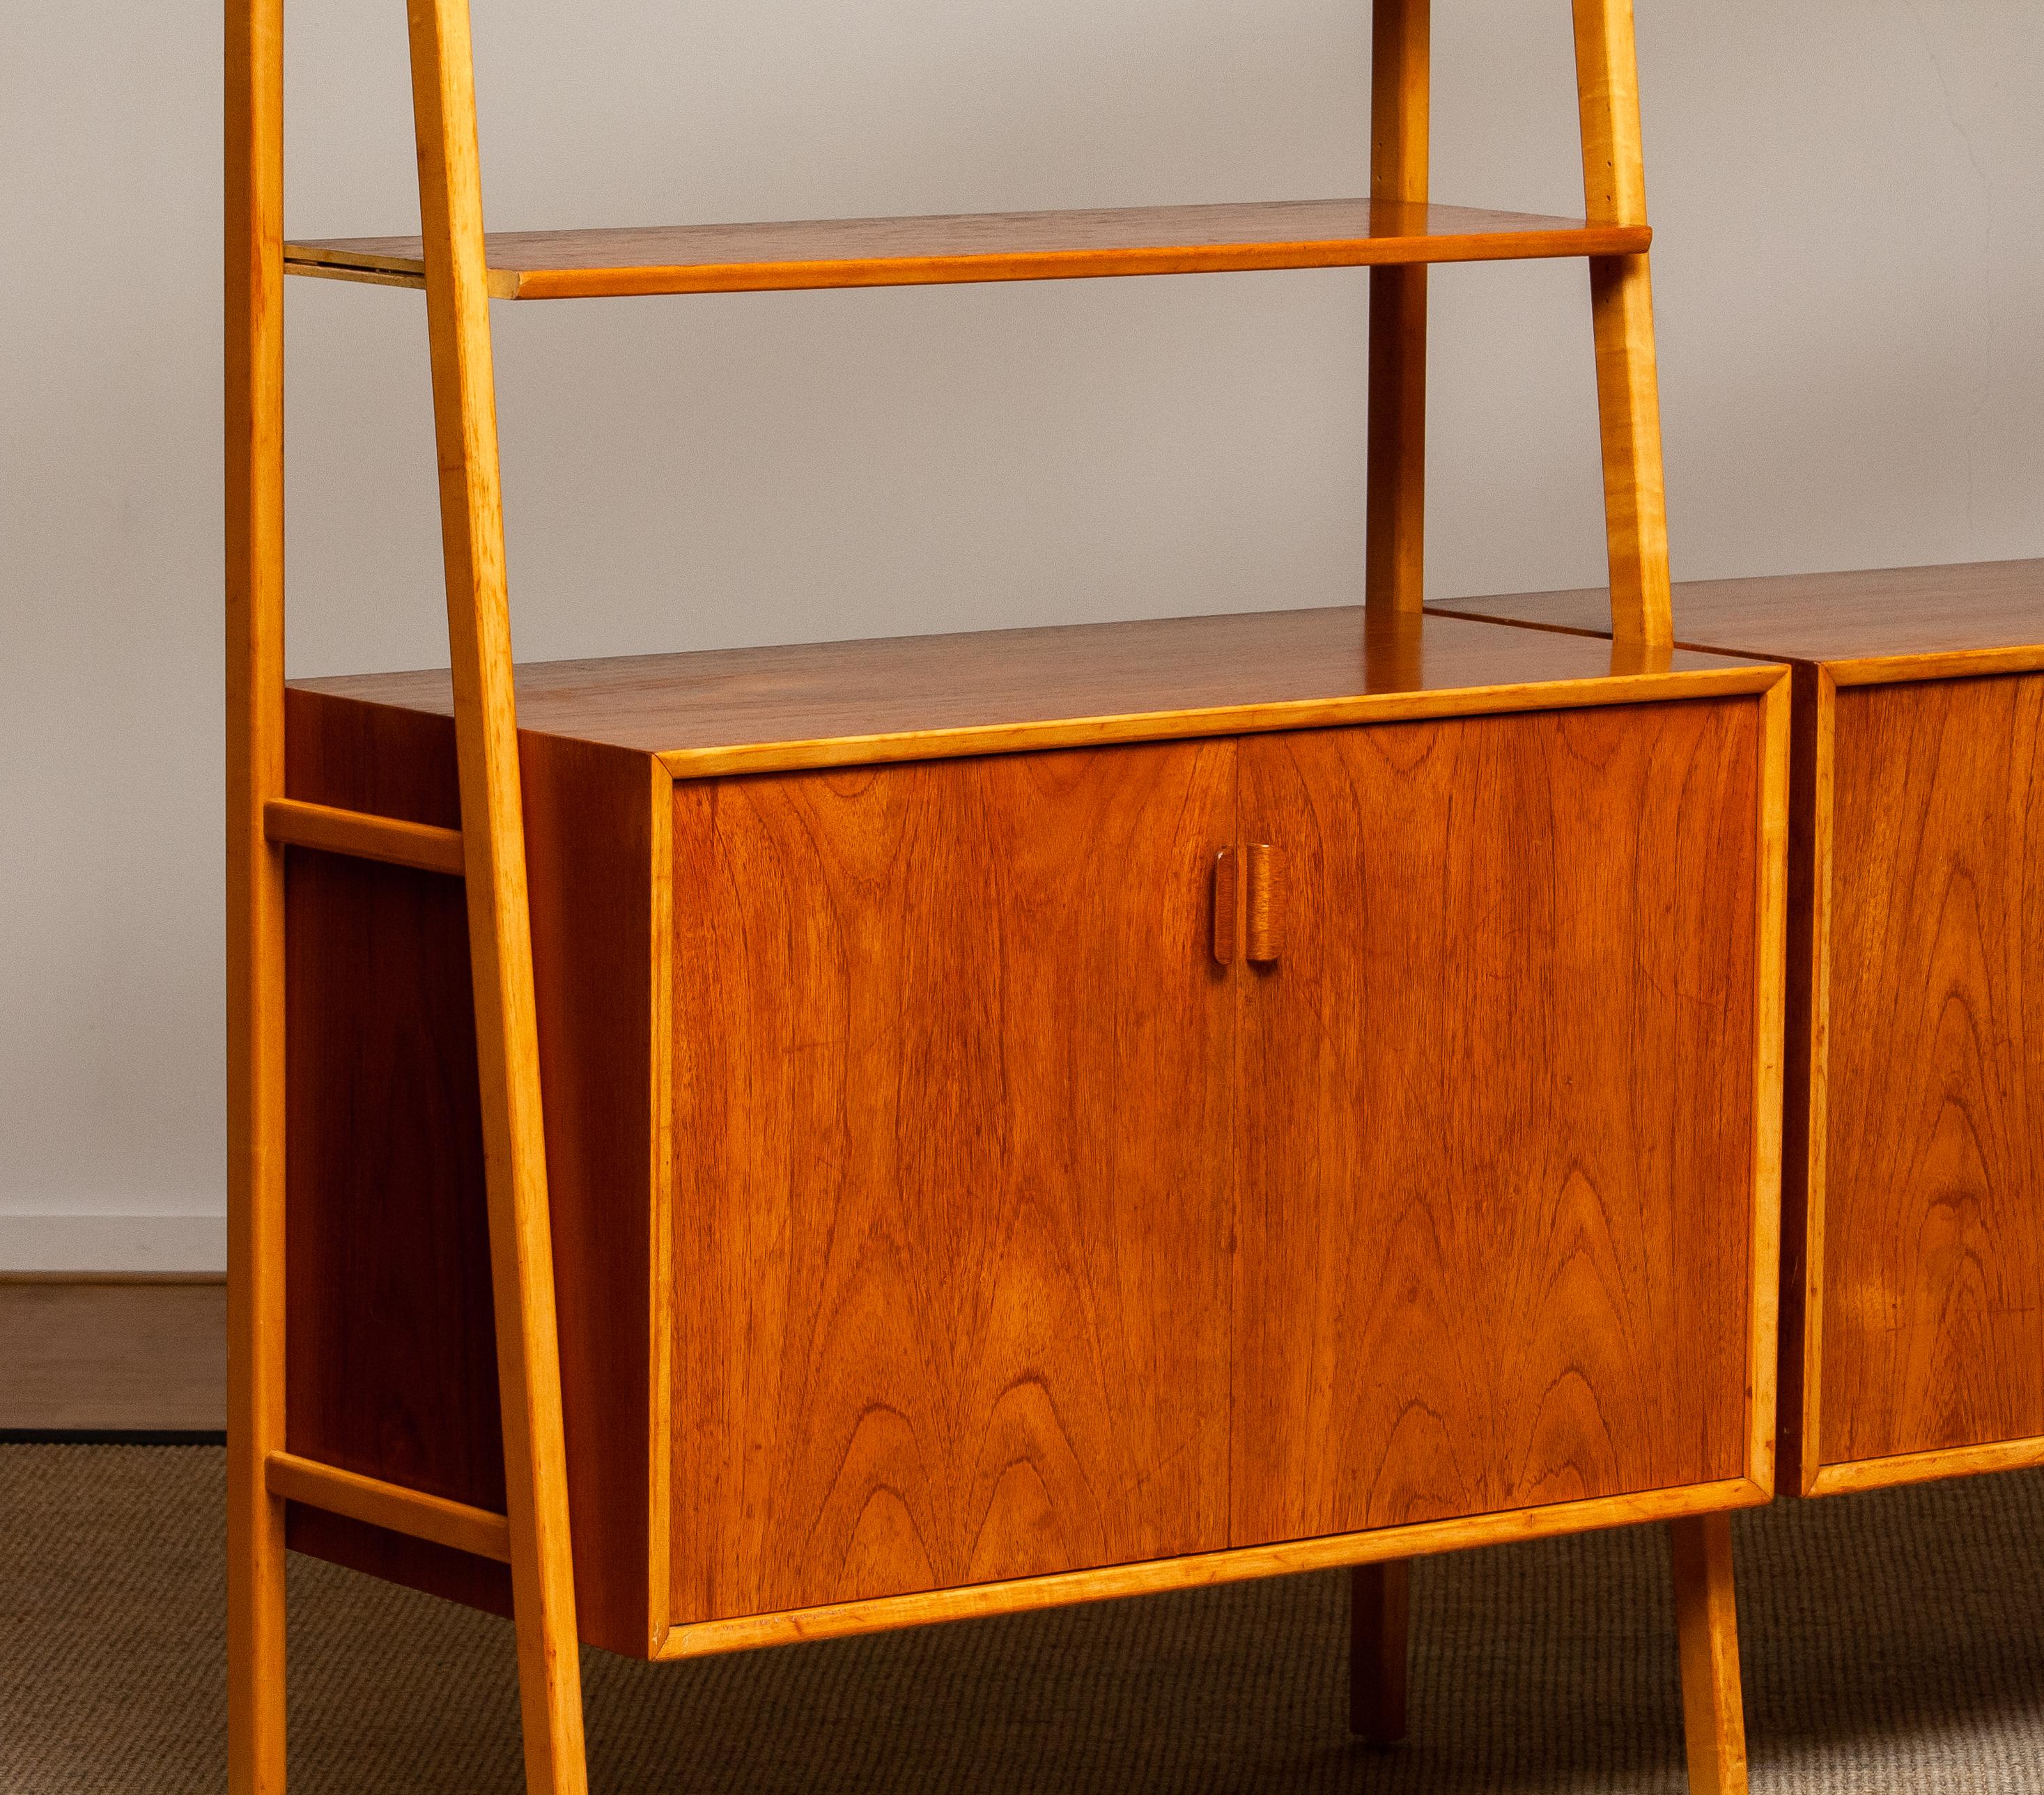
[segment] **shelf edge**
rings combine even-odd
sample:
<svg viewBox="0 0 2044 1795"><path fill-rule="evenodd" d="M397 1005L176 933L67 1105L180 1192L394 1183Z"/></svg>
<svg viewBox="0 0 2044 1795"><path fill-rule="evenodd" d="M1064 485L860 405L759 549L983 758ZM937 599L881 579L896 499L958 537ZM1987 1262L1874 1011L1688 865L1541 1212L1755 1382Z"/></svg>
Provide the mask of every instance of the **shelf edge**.
<svg viewBox="0 0 2044 1795"><path fill-rule="evenodd" d="M628 265L604 267L488 270L491 297L528 300L959 285L1332 268L1602 258L1647 254L1654 236L1650 226L1586 224L1558 230L1216 244L1166 245L946 256L864 258L841 260ZM286 273L382 285L424 287L422 261L293 244L286 245Z"/></svg>

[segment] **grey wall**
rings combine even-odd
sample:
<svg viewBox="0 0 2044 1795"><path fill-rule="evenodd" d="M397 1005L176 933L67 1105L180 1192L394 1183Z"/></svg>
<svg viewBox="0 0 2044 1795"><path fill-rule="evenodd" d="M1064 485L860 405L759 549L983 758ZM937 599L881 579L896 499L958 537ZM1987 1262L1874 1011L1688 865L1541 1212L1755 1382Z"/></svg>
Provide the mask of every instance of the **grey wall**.
<svg viewBox="0 0 2044 1795"><path fill-rule="evenodd" d="M498 366L519 648L524 658L1352 601L1362 557L1364 277L1340 271L948 290L727 297L498 309ZM0 1268L217 1265L221 1183L218 8L182 0L106 9L13 0L0 17ZM2044 554L2044 9L2031 0L1639 0L1677 577ZM609 0L583 8L476 0L486 192L498 228L1335 195L1366 185L1367 6L1360 0L1037 0L1026 7L932 0ZM306 673L444 662L422 300L408 293L302 281L290 293L291 670ZM1591 361L1580 265L1454 269L1436 275L1431 589L1447 596L1594 582L1601 552ZM1566 11L1560 0L1439 0L1436 22L1436 195L1531 210L1580 209ZM290 230L328 236L415 228L401 7L293 0L290 35Z"/></svg>

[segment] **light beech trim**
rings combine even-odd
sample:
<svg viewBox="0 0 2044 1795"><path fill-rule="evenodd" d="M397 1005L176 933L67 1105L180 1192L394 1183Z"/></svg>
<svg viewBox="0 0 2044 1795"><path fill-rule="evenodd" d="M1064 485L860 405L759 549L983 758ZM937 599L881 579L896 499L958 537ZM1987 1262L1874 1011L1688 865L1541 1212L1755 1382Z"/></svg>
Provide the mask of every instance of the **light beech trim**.
<svg viewBox="0 0 2044 1795"><path fill-rule="evenodd" d="M1628 674L1605 678L1412 693L1379 693L1205 710L1093 717L890 734L670 750L655 757L675 778L895 763L978 755L1431 719L1710 698L1766 691L1787 677L1785 666L1758 662L1750 666Z"/></svg>
<svg viewBox="0 0 2044 1795"><path fill-rule="evenodd" d="M528 1795L585 1795L587 1785L470 19L467 0L408 0L412 82L483 1138L500 1403Z"/></svg>
<svg viewBox="0 0 2044 1795"><path fill-rule="evenodd" d="M1771 1493L1775 1486L1777 1417L1785 1055L1792 679L1784 674L1765 696L1756 941L1754 1156L1751 1191L1753 1299L1748 1363L1748 1471Z"/></svg>
<svg viewBox="0 0 2044 1795"><path fill-rule="evenodd" d="M228 1785L231 1795L282 1795L286 1775L284 1508L264 1485L264 1456L285 1441L285 854L265 838L264 806L285 791L282 166L282 0L230 0L225 10L224 113L224 389L226 746L226 1069L229 1302L227 1507Z"/></svg>
<svg viewBox="0 0 2044 1795"><path fill-rule="evenodd" d="M285 799L272 799L264 807L264 824L270 842L373 860L459 877L464 873L463 837L459 831L332 807Z"/></svg>
<svg viewBox="0 0 2044 1795"><path fill-rule="evenodd" d="M265 1483L273 1495L494 1560L509 1562L509 1524L503 1515L315 1462L283 1451L267 1455Z"/></svg>
<svg viewBox="0 0 2044 1795"><path fill-rule="evenodd" d="M1673 631L1651 278L1644 247L1635 252L1592 258L1590 267L1614 635L1621 640L1661 645L1673 642ZM1647 218L1632 0L1573 0L1577 76L1586 209L1593 224L1645 228Z"/></svg>
<svg viewBox="0 0 2044 1795"><path fill-rule="evenodd" d="M1911 655L1896 655L1827 662L1823 670L1835 687L1841 688L2022 673L2044 670L2044 646L2023 646L2009 647L1963 650Z"/></svg>
<svg viewBox="0 0 2044 1795"><path fill-rule="evenodd" d="M1824 1465L1812 1481L1808 1494L1819 1497L1983 1473L2023 1469L2044 1465L2044 1436L2023 1439Z"/></svg>
<svg viewBox="0 0 2044 1795"><path fill-rule="evenodd" d="M1720 1512L1764 1504L1770 1493L1753 1478L1741 1478L1677 1488L1208 1553L782 1613L680 1624L669 1629L656 1655L667 1660L1208 1586L1265 1576L1289 1574Z"/></svg>

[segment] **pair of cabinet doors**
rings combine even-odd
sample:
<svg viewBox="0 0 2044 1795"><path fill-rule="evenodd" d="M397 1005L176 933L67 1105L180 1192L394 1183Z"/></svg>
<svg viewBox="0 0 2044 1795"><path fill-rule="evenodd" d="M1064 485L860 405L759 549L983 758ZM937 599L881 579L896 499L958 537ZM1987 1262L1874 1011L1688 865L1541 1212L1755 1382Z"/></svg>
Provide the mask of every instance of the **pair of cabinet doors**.
<svg viewBox="0 0 2044 1795"><path fill-rule="evenodd" d="M1753 696L1489 715L678 784L674 808L674 1594L678 1614L741 1615L1727 1479L1749 1475L1762 1113L1763 701ZM1247 843L1270 848L1274 959L1215 957L1216 858Z"/></svg>

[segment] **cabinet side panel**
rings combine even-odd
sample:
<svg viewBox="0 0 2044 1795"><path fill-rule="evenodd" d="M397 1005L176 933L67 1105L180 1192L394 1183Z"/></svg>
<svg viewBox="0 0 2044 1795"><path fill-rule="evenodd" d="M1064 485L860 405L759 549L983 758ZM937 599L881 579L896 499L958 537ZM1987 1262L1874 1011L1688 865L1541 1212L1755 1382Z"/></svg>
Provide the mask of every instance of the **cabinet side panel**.
<svg viewBox="0 0 2044 1795"><path fill-rule="evenodd" d="M294 849L288 865L287 1438L302 1455L501 1513L505 1498L466 907L460 880ZM528 736L521 739L579 1624L586 1639L639 1656L649 1652L647 1480L651 1189L650 816L646 758ZM458 827L451 725L444 719L294 692L288 708L288 791L295 798ZM492 1608L509 1599L505 1571L371 1528L300 1510L292 1518L293 1544L386 1577Z"/></svg>
<svg viewBox="0 0 2044 1795"><path fill-rule="evenodd" d="M1837 696L1820 1444L1827 1463L2044 1435L2044 787L2038 754L2044 677L2023 676L1841 688Z"/></svg>
<svg viewBox="0 0 2044 1795"><path fill-rule="evenodd" d="M655 1642L649 1582L651 1410L653 1327L651 1257L659 1133L651 1080L655 956L669 949L654 934L652 769L651 758L604 746L525 735L520 743L578 1625L583 1638L632 1656L649 1656Z"/></svg>
<svg viewBox="0 0 2044 1795"><path fill-rule="evenodd" d="M1233 986L1212 954L1211 869L1231 834L1235 750L1214 742L682 784L674 809L675 1287L673 1586L677 1620L745 1615L1212 1549L1226 1539L1229 1119Z"/></svg>
<svg viewBox="0 0 2044 1795"><path fill-rule="evenodd" d="M1326 731L1243 744L1244 832L1284 844L1293 895L1284 958L1257 973L1244 1004L1233 1489L1235 1544L1411 1523L1738 1478L1747 1472L1746 1396L1753 1297L1761 701L1742 699Z"/></svg>
<svg viewBox="0 0 2044 1795"><path fill-rule="evenodd" d="M287 857L286 1429L290 1449L306 1457L501 1513L505 1500L465 899L459 880L323 853L293 850ZM451 728L446 720L290 692L287 703L287 791L292 797L448 827L459 825ZM433 1593L475 1600L509 1582L501 1565L467 1567L455 1554L294 1505L292 1544Z"/></svg>

